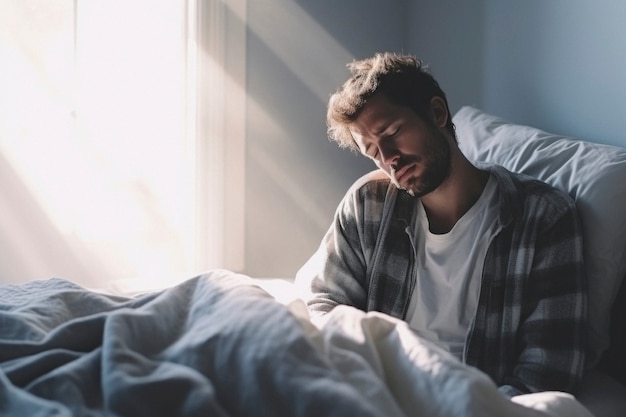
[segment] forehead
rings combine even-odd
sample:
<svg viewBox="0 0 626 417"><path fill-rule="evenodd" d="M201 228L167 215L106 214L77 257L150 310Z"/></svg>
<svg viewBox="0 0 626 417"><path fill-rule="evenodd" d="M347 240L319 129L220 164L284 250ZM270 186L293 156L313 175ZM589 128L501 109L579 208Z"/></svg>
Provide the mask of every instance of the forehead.
<svg viewBox="0 0 626 417"><path fill-rule="evenodd" d="M378 94L369 98L358 116L350 126L350 130L360 136L366 136L379 135L392 123L398 119L407 116L411 111L407 108L393 104L385 95Z"/></svg>

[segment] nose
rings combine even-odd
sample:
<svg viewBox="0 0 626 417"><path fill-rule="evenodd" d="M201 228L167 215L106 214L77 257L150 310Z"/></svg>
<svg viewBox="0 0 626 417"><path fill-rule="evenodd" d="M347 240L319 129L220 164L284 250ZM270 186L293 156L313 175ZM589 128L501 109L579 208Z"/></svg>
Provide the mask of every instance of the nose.
<svg viewBox="0 0 626 417"><path fill-rule="evenodd" d="M379 144L378 149L381 162L388 166L392 166L397 165L400 158L400 153L396 147L391 145L392 144L387 144L383 142Z"/></svg>

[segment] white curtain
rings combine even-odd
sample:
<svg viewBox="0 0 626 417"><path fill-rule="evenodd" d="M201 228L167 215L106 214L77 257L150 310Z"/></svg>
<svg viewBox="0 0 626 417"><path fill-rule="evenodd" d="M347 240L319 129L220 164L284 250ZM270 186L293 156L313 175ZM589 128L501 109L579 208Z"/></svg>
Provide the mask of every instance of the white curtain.
<svg viewBox="0 0 626 417"><path fill-rule="evenodd" d="M216 267L235 269L242 268L243 197L231 198L226 191L224 169L235 170L237 181L243 181L243 137L245 113L230 114L225 97L232 97L245 102L245 86L237 82L245 68L245 22L237 18L234 25L225 20L238 14L245 17L245 4L211 0L0 0L0 181L0 282L20 282L60 275L91 288L135 290L169 286L203 270ZM239 60L226 66L226 50L233 51ZM230 134L236 135L233 145L225 145ZM236 29L235 37L226 31Z"/></svg>

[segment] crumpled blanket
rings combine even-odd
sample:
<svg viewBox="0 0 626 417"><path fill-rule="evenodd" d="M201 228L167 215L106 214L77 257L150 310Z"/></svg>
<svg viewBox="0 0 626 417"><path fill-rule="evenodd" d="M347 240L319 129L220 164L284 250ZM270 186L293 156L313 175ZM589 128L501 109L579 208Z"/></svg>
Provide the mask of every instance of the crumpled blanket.
<svg viewBox="0 0 626 417"><path fill-rule="evenodd" d="M312 324L302 303L280 304L249 277L218 269L164 290L130 298L89 291L61 278L0 287L0 416L153 416L317 416L522 416L590 416L570 394L544 393L507 399L483 373L463 365L433 345L416 337L404 323L379 313L364 313L349 307L338 307L320 323Z"/></svg>

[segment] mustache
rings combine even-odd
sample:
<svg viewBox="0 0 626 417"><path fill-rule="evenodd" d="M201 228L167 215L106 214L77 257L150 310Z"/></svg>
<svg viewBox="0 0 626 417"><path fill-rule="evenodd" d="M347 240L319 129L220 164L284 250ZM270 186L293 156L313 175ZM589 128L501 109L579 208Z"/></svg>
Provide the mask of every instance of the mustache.
<svg viewBox="0 0 626 417"><path fill-rule="evenodd" d="M401 170L405 167L409 165L417 163L419 158L411 157L404 157L402 158L397 160L397 162L393 164L390 164L389 167L392 172L397 172Z"/></svg>

